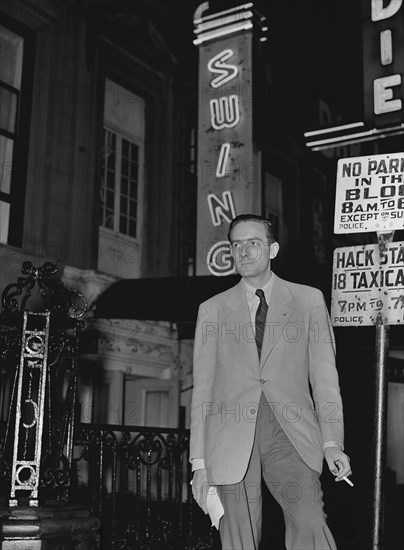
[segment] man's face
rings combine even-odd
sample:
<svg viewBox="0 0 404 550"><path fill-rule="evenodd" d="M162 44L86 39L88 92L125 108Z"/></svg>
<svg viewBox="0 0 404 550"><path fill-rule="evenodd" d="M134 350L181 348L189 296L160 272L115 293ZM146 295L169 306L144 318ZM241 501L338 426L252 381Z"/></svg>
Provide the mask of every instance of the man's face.
<svg viewBox="0 0 404 550"><path fill-rule="evenodd" d="M237 272L244 277L255 277L267 274L269 275L271 271L271 260L277 255L279 247L278 243L269 243L264 224L254 221L239 222L233 229L231 234L232 252Z"/></svg>

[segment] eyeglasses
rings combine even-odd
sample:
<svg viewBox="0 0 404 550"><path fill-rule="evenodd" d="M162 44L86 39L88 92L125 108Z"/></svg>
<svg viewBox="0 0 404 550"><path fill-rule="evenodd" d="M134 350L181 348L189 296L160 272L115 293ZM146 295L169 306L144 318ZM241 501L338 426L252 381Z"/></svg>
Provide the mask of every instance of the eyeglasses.
<svg viewBox="0 0 404 550"><path fill-rule="evenodd" d="M249 240L241 241L235 241L231 242L231 249L233 253L244 251L242 250L247 250L247 252L250 250L254 250L261 249L263 246L268 245L268 242L264 242L259 239L247 239Z"/></svg>

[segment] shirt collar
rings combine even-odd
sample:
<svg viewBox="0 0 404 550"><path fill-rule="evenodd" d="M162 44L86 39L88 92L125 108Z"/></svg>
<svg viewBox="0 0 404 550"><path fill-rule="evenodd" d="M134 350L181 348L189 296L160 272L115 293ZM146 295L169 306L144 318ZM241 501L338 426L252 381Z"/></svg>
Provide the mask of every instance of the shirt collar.
<svg viewBox="0 0 404 550"><path fill-rule="evenodd" d="M247 300L249 305L251 305L253 301L256 296L256 292L257 288L254 287L249 284L242 278L242 283L244 287L246 294ZM273 285L274 279L273 272L269 280L262 288L264 292L267 304L269 304L269 301Z"/></svg>

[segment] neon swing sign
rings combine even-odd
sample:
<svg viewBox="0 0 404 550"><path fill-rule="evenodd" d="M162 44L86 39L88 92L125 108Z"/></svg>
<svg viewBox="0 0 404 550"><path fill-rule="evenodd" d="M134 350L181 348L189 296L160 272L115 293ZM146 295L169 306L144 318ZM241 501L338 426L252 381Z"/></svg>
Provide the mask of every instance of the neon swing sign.
<svg viewBox="0 0 404 550"><path fill-rule="evenodd" d="M239 97L235 93L215 99L210 99L209 104L211 125L217 132L227 128L234 128L240 120ZM234 54L233 50L225 49L210 59L207 65L209 71L215 76L210 83L211 88L218 88L237 77L239 73L238 66L226 63ZM207 267L212 274L218 276L227 275L234 272L234 268L230 253L230 243L226 241L219 241L210 248L207 255ZM208 194L207 199L212 223L215 227L220 226L223 221L230 222L236 215L231 191L223 191L221 199L214 193ZM226 172L231 146L229 142L221 143L215 176L222 179Z"/></svg>

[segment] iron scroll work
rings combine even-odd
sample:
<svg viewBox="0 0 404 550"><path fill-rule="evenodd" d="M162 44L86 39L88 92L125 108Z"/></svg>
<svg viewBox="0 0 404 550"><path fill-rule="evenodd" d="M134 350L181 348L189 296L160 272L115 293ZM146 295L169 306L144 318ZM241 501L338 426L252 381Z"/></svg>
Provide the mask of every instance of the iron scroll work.
<svg viewBox="0 0 404 550"><path fill-rule="evenodd" d="M77 365L80 331L84 324L82 319L87 309L86 299L77 291L66 287L57 277L57 266L48 262L38 269L29 262L24 262L16 283L8 284L2 294L2 307L0 315L0 364L2 380L0 392L1 435L0 460L4 493L9 495L8 506L16 506L20 503L37 506L40 491L46 488L46 497L55 500L68 501L73 479L73 447L77 386Z"/></svg>

